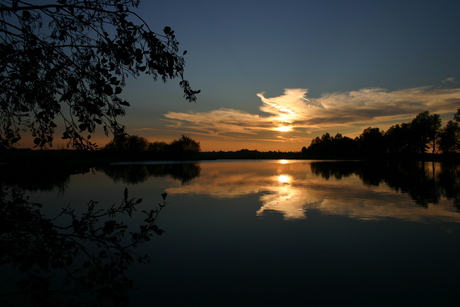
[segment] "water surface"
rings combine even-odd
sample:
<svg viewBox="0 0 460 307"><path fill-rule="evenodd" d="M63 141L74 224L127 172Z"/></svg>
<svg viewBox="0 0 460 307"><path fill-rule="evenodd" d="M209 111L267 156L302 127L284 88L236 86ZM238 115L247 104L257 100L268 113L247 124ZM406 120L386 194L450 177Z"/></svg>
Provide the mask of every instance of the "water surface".
<svg viewBox="0 0 460 307"><path fill-rule="evenodd" d="M149 209L159 203L163 192L168 192L167 204L156 222L166 232L139 248L140 252L148 253L152 261L148 264L133 264L128 271L139 290L130 293L131 305L152 304L179 306L237 306L269 305L362 306L454 305L458 303L457 292L460 285L460 257L459 166L434 163L390 163L386 162L265 160L261 161L217 161L189 163L153 163L119 164L72 176L58 189L30 191L31 200L47 203L44 209L48 215L56 214L66 204L83 207L91 199L97 200L101 206L117 202L127 186L130 196L144 199L138 211ZM125 223L140 224L143 218L134 216Z"/></svg>

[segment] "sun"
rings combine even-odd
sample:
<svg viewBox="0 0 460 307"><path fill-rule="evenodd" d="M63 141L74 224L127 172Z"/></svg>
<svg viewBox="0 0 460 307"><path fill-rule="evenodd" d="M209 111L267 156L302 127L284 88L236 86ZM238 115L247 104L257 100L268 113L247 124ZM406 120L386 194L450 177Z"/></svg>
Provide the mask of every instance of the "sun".
<svg viewBox="0 0 460 307"><path fill-rule="evenodd" d="M286 132L291 131L292 129L292 127L288 126L283 126L276 128L277 131Z"/></svg>

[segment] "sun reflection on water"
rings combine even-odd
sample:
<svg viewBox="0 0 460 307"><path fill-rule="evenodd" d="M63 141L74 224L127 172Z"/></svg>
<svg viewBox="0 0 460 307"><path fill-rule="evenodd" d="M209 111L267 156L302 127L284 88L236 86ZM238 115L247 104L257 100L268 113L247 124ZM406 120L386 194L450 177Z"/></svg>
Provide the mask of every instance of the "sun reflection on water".
<svg viewBox="0 0 460 307"><path fill-rule="evenodd" d="M291 180L291 177L287 175L281 175L277 177L278 182L285 184L289 184Z"/></svg>
<svg viewBox="0 0 460 307"><path fill-rule="evenodd" d="M255 212L258 217L263 217L266 212L280 212L285 220L306 219L308 211L312 210L321 212L322 214L347 216L352 218L366 220L378 220L391 217L405 220L418 221L434 217L438 219L460 222L458 212L448 199L443 199L435 206L431 206L427 210L408 201L408 196L394 191L391 187L384 185L370 187L363 184L362 180L356 176L345 177L340 180L330 180L311 174L310 165L296 164L291 160L279 160L275 163L234 164L202 164L203 173L199 178L188 184L167 188L168 194L196 194L209 195L215 198L236 198L253 194L259 194L260 209ZM217 177L214 168L221 169Z"/></svg>

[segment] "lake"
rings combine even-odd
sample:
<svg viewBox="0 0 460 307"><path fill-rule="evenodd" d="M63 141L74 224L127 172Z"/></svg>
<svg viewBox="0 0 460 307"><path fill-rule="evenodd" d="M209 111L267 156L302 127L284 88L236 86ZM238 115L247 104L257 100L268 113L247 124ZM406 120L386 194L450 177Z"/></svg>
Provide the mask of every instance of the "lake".
<svg viewBox="0 0 460 307"><path fill-rule="evenodd" d="M147 211L163 203L161 193L167 192L166 202L155 222L165 233L137 247L136 253L149 255L151 262L141 264L133 261L125 272L133 281L135 290L129 292L129 304L133 306L157 305L162 306L392 306L451 306L460 304L458 293L460 282L460 165L422 162L271 160L220 160L185 163L163 162L119 163L67 176L53 183L42 182L34 188L29 185L26 193L31 201L43 204L41 212L49 217L57 216L65 206L71 205L77 214L84 212L88 201L95 200L102 207L121 202L126 187L130 198L143 199L131 217L123 217L125 223L134 229L143 223L142 209Z"/></svg>

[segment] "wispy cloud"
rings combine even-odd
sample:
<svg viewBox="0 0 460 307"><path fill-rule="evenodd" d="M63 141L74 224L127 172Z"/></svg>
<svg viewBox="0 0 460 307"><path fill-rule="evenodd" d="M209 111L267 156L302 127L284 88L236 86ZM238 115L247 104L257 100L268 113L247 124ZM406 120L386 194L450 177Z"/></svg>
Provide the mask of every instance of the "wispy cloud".
<svg viewBox="0 0 460 307"><path fill-rule="evenodd" d="M447 78L441 81L443 83L457 83L459 82L455 80L455 77L451 77Z"/></svg>
<svg viewBox="0 0 460 307"><path fill-rule="evenodd" d="M207 112L193 113L171 112L164 115L171 121L170 128L178 128L216 136L224 136L251 135L255 138L259 138L263 134L268 138L282 140L297 137L284 134L280 136L281 132L310 132L329 129L337 127L357 127L361 125L372 125L378 122L386 122L393 121L397 123L411 119L420 112L427 110L431 113L441 114L454 112L460 105L460 88L448 89L437 89L429 87L421 87L392 91L380 88L367 88L355 91L323 94L320 98L307 98L308 89L286 89L282 96L267 98L263 92L256 95L261 99L262 105L258 108L267 115L264 116L249 113L245 111L226 108ZM272 134L266 135L270 131L276 133L277 137Z"/></svg>

